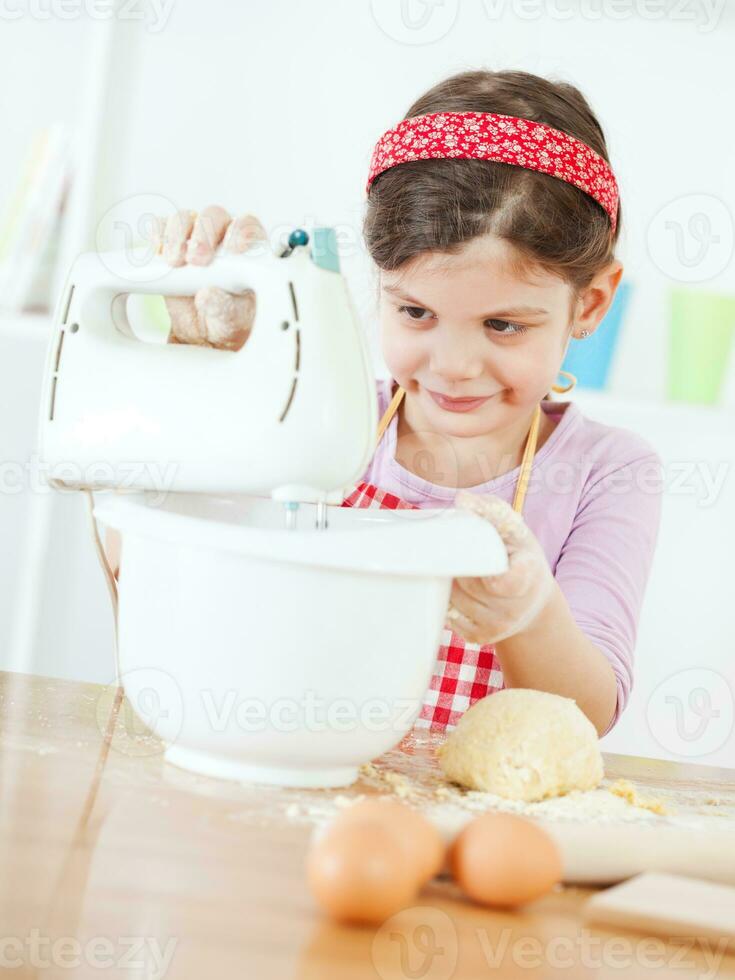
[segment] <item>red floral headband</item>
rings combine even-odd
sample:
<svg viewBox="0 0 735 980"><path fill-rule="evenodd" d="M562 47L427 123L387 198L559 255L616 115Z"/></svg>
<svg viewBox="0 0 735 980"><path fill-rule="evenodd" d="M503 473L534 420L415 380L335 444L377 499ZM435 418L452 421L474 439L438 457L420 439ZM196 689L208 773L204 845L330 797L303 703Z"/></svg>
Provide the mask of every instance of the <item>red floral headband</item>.
<svg viewBox="0 0 735 980"><path fill-rule="evenodd" d="M588 194L600 204L609 216L613 232L616 228L619 193L616 179L608 163L587 144L564 132L531 120L494 113L472 112L439 112L406 119L382 136L374 148L366 190L367 194L375 178L384 171L401 163L430 158L472 158L511 164L542 172L573 184Z"/></svg>

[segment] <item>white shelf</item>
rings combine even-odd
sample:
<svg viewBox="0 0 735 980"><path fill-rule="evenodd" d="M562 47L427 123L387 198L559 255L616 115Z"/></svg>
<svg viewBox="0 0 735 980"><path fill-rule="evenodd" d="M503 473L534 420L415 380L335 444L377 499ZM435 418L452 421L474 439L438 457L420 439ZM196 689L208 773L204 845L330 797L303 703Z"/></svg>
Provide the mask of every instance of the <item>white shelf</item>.
<svg viewBox="0 0 735 980"><path fill-rule="evenodd" d="M0 309L0 337L16 340L44 340L48 337L51 325L52 313L14 313Z"/></svg>
<svg viewBox="0 0 735 980"><path fill-rule="evenodd" d="M728 405L712 405L627 396L594 389L577 388L567 396L558 396L560 400L565 397L575 402L584 414L609 424L641 431L652 427L678 428L682 430L696 428L705 436L732 436L735 432L735 409Z"/></svg>

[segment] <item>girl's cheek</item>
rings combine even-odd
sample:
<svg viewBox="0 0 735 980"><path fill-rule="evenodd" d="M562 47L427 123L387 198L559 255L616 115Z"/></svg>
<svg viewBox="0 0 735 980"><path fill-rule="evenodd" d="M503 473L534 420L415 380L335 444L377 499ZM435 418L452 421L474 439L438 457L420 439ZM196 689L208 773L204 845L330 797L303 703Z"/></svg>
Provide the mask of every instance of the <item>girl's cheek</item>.
<svg viewBox="0 0 735 980"><path fill-rule="evenodd" d="M423 362L424 356L421 343L413 341L410 335L408 335L387 318L381 324L381 352L385 363L393 377L400 381L401 377L409 376L419 369Z"/></svg>
<svg viewBox="0 0 735 980"><path fill-rule="evenodd" d="M546 339L534 334L529 341L509 348L503 352L505 356L498 359L499 369L507 380L509 387L514 387L520 391L533 392L543 389L546 391L550 373L550 367L558 356ZM556 377L554 373L552 380Z"/></svg>

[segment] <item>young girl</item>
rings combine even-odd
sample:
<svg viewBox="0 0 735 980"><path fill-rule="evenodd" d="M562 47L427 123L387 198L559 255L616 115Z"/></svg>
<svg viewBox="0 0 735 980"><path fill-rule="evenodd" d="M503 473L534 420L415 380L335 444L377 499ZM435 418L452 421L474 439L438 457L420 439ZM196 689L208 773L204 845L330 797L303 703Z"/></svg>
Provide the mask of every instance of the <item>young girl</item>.
<svg viewBox="0 0 735 980"><path fill-rule="evenodd" d="M437 730L451 729L471 703L505 687L534 688L573 698L603 736L614 726L630 696L637 625L658 531L661 499L661 462L649 444L633 433L587 419L572 401L552 401L548 392L572 389L554 385L570 339L590 337L608 311L624 270L613 254L620 229L618 194L601 127L578 89L519 71L469 71L447 79L426 92L376 145L369 176L364 238L378 270L382 353L392 379L377 382L381 420L376 451L368 469L342 506L397 508L469 507L494 523L507 546L510 567L503 575L455 580L434 674L417 724ZM173 264L209 262L218 244L241 252L266 233L252 215L232 220L222 208L211 207L197 215L180 211L161 228L165 257ZM253 323L253 299L207 289L192 299L169 299L173 341L240 347Z"/></svg>

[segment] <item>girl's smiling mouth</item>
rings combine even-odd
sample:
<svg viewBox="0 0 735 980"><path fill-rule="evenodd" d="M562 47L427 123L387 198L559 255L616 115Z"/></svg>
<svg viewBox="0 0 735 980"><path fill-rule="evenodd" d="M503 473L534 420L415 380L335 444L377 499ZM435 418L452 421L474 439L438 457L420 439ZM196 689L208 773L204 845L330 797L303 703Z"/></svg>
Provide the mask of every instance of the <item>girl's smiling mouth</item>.
<svg viewBox="0 0 735 980"><path fill-rule="evenodd" d="M465 412L473 410L483 404L495 395L484 396L473 398L469 397L459 398L452 398L430 389L426 389L436 403L443 409L456 412Z"/></svg>

